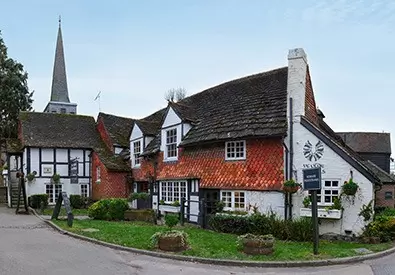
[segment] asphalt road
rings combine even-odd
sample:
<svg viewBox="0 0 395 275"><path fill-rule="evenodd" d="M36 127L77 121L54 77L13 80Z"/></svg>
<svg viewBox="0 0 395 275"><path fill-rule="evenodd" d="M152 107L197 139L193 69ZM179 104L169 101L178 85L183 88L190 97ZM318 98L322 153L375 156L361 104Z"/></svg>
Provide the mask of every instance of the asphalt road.
<svg viewBox="0 0 395 275"><path fill-rule="evenodd" d="M169 274L173 275L180 274L211 274L215 275L246 274L331 274L336 275L344 274L351 275L355 274L362 275L395 275L395 254L377 260L346 266L313 267L305 268L247 268L216 266L175 261L119 251L82 241L60 234L32 215L15 215L12 209L0 207L0 275L16 275L23 274L36 275L52 274L61 275L80 274L107 275L130 274L146 274L150 275Z"/></svg>

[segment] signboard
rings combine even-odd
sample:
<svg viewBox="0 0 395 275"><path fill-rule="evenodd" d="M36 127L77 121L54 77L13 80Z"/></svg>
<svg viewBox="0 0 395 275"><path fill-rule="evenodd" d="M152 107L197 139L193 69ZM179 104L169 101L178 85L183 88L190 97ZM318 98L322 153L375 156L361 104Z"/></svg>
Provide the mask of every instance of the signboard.
<svg viewBox="0 0 395 275"><path fill-rule="evenodd" d="M321 168L319 167L320 168L303 169L303 189L306 190L320 190L321 188Z"/></svg>
<svg viewBox="0 0 395 275"><path fill-rule="evenodd" d="M70 183L73 184L78 184L78 166L79 164L77 159L75 158L70 161L70 168L69 166L70 172L69 170L70 178Z"/></svg>
<svg viewBox="0 0 395 275"><path fill-rule="evenodd" d="M70 201L68 197L66 192L60 192L58 196L58 199L55 206L51 219L58 219L59 214L62 203L63 202L66 210L67 216L67 223L69 227L72 227L74 217L71 210Z"/></svg>

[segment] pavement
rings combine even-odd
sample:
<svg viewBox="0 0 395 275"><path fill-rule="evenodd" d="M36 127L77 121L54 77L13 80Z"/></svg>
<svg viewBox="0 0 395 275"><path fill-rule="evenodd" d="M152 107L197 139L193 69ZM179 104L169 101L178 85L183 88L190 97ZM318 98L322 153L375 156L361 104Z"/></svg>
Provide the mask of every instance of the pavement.
<svg viewBox="0 0 395 275"><path fill-rule="evenodd" d="M350 265L346 265L322 267L292 268L250 268L219 266L176 261L116 250L73 238L69 236L60 234L33 215L15 215L15 210L0 206L0 275L17 275L21 274L38 275L48 274L65 275L91 274L98 275L139 274L157 275L162 274L200 274L226 275L241 274L302 274L311 275L320 274L337 275L344 274L351 275L355 274L362 275L395 275L395 254L378 259Z"/></svg>

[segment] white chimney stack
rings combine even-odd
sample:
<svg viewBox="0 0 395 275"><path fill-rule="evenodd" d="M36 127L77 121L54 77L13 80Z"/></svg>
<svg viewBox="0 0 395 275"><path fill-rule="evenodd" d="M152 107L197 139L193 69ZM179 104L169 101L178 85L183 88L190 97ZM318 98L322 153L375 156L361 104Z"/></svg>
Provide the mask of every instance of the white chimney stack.
<svg viewBox="0 0 395 275"><path fill-rule="evenodd" d="M293 104L293 118L299 120L300 116L305 115L305 108L306 86L307 67L308 65L307 60L307 56L302 48L298 48L289 50L288 59L288 78L287 89L288 107L287 112L289 115L289 106L290 98L292 98Z"/></svg>

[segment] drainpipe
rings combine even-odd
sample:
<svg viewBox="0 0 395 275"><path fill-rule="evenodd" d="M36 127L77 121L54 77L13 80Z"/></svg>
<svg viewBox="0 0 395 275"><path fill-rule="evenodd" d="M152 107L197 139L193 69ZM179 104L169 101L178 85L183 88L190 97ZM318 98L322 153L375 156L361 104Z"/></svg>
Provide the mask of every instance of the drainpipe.
<svg viewBox="0 0 395 275"><path fill-rule="evenodd" d="M284 142L285 152L285 169L284 173L285 175L285 179L288 180L289 178L289 155L289 151L285 143ZM286 194L284 197L284 218L287 219L288 217L288 199Z"/></svg>
<svg viewBox="0 0 395 275"><path fill-rule="evenodd" d="M290 106L289 105L290 111L289 121L290 127L290 151L290 158L289 175L289 179L292 179L293 177L293 158L294 154L293 147L293 98L291 97L289 102ZM289 219L292 220L292 194L289 194Z"/></svg>

